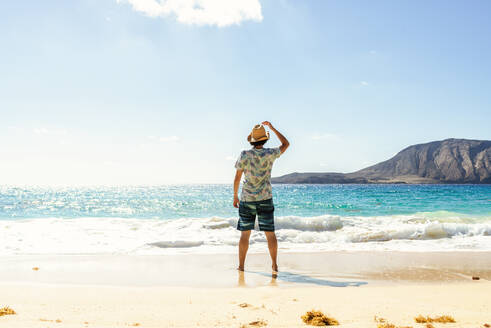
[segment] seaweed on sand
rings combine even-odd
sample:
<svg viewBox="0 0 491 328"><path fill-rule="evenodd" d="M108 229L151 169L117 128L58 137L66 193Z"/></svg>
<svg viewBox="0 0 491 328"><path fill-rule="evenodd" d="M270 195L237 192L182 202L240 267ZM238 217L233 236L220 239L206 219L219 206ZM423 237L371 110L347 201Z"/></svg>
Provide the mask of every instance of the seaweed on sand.
<svg viewBox="0 0 491 328"><path fill-rule="evenodd" d="M386 322L382 323L379 323L377 326L377 328L397 328L394 324Z"/></svg>
<svg viewBox="0 0 491 328"><path fill-rule="evenodd" d="M377 326L377 328L397 328L394 324L390 323L384 318L376 316L374 317L374 321L378 323Z"/></svg>
<svg viewBox="0 0 491 328"><path fill-rule="evenodd" d="M314 310L306 312L306 314L301 317L304 323L314 326L330 326L339 325L339 323L336 319L329 317L325 315L320 311L317 311Z"/></svg>
<svg viewBox="0 0 491 328"><path fill-rule="evenodd" d="M17 313L12 309L10 307L6 306L7 307L0 308L0 316L9 315L13 315Z"/></svg>
<svg viewBox="0 0 491 328"><path fill-rule="evenodd" d="M387 322L383 323L379 323L377 326L377 328L412 328L412 326L397 326L391 323Z"/></svg>
<svg viewBox="0 0 491 328"><path fill-rule="evenodd" d="M419 315L420 316L414 318L415 322L420 323L430 323L434 322L441 323L454 323L456 322L454 318L450 316L446 315L443 315L435 317L426 316L426 317Z"/></svg>
<svg viewBox="0 0 491 328"><path fill-rule="evenodd" d="M248 324L243 324L239 327L241 328L254 327L260 327L267 326L267 322L266 322L262 320L256 320L258 321L253 321Z"/></svg>
<svg viewBox="0 0 491 328"><path fill-rule="evenodd" d="M375 316L374 317L374 321L378 323L386 323L387 321L386 319L381 317Z"/></svg>
<svg viewBox="0 0 491 328"><path fill-rule="evenodd" d="M42 318L38 319L43 322L53 322L60 323L63 322L59 319L53 320Z"/></svg>

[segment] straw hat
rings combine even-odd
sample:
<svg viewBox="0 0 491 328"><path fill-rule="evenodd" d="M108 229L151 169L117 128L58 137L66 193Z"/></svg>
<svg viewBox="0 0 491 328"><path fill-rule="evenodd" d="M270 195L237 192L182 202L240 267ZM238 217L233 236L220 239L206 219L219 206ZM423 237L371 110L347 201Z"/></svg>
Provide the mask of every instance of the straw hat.
<svg viewBox="0 0 491 328"><path fill-rule="evenodd" d="M269 132L266 132L266 131L263 125L258 125L255 125L250 134L248 135L247 140L250 142L257 142L267 140L269 139Z"/></svg>

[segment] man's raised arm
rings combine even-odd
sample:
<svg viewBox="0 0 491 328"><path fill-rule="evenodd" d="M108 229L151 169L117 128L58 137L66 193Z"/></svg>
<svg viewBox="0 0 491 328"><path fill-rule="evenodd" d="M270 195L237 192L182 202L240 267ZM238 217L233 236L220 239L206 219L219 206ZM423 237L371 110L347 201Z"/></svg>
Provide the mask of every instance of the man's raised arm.
<svg viewBox="0 0 491 328"><path fill-rule="evenodd" d="M279 139L281 143L280 149L281 153L284 153L289 146L290 144L288 140L277 130L275 129L269 121L263 121L262 124L269 127L276 135Z"/></svg>

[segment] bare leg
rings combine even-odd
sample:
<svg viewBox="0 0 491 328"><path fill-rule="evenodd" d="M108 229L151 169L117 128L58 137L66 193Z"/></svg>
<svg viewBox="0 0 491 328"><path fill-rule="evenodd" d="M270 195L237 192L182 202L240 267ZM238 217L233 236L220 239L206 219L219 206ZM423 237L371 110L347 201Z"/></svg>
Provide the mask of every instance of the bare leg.
<svg viewBox="0 0 491 328"><path fill-rule="evenodd" d="M267 237L268 246L272 262L272 268L273 272L274 272L278 271L277 260L277 247L278 247L277 243L277 239L274 231L265 231L266 239Z"/></svg>
<svg viewBox="0 0 491 328"><path fill-rule="evenodd" d="M249 244L249 238L251 233L250 229L249 231L242 231L239 243L239 265L238 270L243 271L244 271L244 267L246 256L248 250Z"/></svg>

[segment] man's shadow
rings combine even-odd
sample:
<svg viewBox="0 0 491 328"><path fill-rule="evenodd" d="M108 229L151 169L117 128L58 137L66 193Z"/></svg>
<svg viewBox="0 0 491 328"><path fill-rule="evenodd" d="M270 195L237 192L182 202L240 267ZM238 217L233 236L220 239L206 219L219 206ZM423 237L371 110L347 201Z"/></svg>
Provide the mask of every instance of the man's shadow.
<svg viewBox="0 0 491 328"><path fill-rule="evenodd" d="M271 284L276 284L277 280L294 283L313 284L321 286L342 287L358 287L369 283L362 281L333 281L322 279L315 278L310 276L283 271L278 273L269 273L254 271L245 271L248 273L258 274L263 276L272 278ZM239 272L239 286L245 286L245 281L244 272Z"/></svg>

